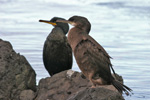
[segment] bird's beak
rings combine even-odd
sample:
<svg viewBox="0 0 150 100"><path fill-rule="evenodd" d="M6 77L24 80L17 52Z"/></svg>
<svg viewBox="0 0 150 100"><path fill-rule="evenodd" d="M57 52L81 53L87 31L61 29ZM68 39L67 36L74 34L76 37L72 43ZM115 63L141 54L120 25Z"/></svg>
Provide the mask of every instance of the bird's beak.
<svg viewBox="0 0 150 100"><path fill-rule="evenodd" d="M57 24L56 23L44 20L39 20L39 22L42 22L50 24L56 26Z"/></svg>
<svg viewBox="0 0 150 100"><path fill-rule="evenodd" d="M57 20L56 22L68 23L74 26L76 25L74 22L66 20Z"/></svg>

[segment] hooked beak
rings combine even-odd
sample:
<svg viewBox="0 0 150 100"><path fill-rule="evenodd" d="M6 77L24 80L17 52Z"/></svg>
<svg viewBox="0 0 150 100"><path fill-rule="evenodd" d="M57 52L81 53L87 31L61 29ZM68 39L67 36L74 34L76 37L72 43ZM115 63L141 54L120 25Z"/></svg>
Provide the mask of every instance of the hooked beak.
<svg viewBox="0 0 150 100"><path fill-rule="evenodd" d="M39 22L43 22L46 23L56 26L57 24L56 23L45 20L39 20Z"/></svg>
<svg viewBox="0 0 150 100"><path fill-rule="evenodd" d="M60 19L55 22L57 22L68 23L74 26L76 25L74 22L66 20L60 20Z"/></svg>

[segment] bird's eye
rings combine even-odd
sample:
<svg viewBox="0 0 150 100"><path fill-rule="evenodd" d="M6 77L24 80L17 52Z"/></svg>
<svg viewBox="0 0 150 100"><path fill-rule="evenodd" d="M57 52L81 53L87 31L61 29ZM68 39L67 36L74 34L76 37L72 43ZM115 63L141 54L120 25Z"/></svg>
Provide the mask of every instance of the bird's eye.
<svg viewBox="0 0 150 100"><path fill-rule="evenodd" d="M56 20L51 21L54 22L56 22Z"/></svg>

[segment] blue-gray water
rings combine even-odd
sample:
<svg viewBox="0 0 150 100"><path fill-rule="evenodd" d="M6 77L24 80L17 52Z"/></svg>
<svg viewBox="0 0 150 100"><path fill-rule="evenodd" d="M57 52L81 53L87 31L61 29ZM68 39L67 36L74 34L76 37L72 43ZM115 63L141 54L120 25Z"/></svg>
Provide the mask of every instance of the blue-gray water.
<svg viewBox="0 0 150 100"><path fill-rule="evenodd" d="M134 95L128 97L124 96L126 100L150 100L150 0L76 0L72 1L68 0L10 0L0 0L0 38L11 42L15 50L19 53L25 56L29 62L35 70L37 75L37 82L41 79L49 76L43 65L42 58L42 51L44 42L47 36L53 27L50 25L38 22L39 19L50 19L55 16L63 17L67 19L74 15L79 15L87 17L91 23L92 27L90 35L98 41L106 50L113 59L111 60L114 68L117 73L123 76L125 84L133 89ZM80 71L75 61L74 60L73 69L74 70Z"/></svg>

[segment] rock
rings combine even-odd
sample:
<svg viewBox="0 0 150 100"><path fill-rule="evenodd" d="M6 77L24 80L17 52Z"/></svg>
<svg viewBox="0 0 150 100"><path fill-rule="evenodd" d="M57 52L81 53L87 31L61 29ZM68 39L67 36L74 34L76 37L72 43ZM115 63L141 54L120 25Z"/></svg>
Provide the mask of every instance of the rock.
<svg viewBox="0 0 150 100"><path fill-rule="evenodd" d="M5 41L4 41L0 39L0 100L19 100L20 95L21 91L28 89L30 89L34 91L36 90L36 76L35 72L30 65L24 56L21 55L16 53L13 49L11 44L9 42Z"/></svg>
<svg viewBox="0 0 150 100"><path fill-rule="evenodd" d="M81 89L85 88L90 86L89 81L86 79L84 79L82 78L80 73L70 70L66 71L64 71L54 75L52 77L44 78L46 79L41 79L39 83L38 88L39 89L37 93L38 93L36 99L37 100L65 100L74 93L75 93Z"/></svg>
<svg viewBox="0 0 150 100"><path fill-rule="evenodd" d="M75 95L71 97L68 99L66 100L124 100L124 99L121 95L120 93L112 91L112 90L107 89L103 87L99 87L97 88L87 88L80 91Z"/></svg>
<svg viewBox="0 0 150 100"><path fill-rule="evenodd" d="M109 99L108 100L123 100L121 99L114 99L116 96L116 98L120 98L122 97L112 85L107 85L92 89L89 87L91 87L91 83L80 73L75 71L69 70L67 70L54 75L52 77L44 78L46 79L41 79L39 83L38 88L37 96L35 100L67 100L69 98L70 98L69 100L83 100L81 99L77 99L81 96L82 99L85 100L84 98L88 98L87 96L92 96L94 98L99 98L100 96L98 95L105 95L100 100L104 98L106 99L103 100L107 100L108 97ZM96 92L92 92L92 91L96 91ZM90 93L94 93L92 94L90 95ZM90 99L87 100L92 100L93 99ZM99 93L96 93L97 91ZM107 92L109 93L106 93Z"/></svg>
<svg viewBox="0 0 150 100"><path fill-rule="evenodd" d="M35 97L35 93L31 90L23 90L20 94L20 100L33 100Z"/></svg>

